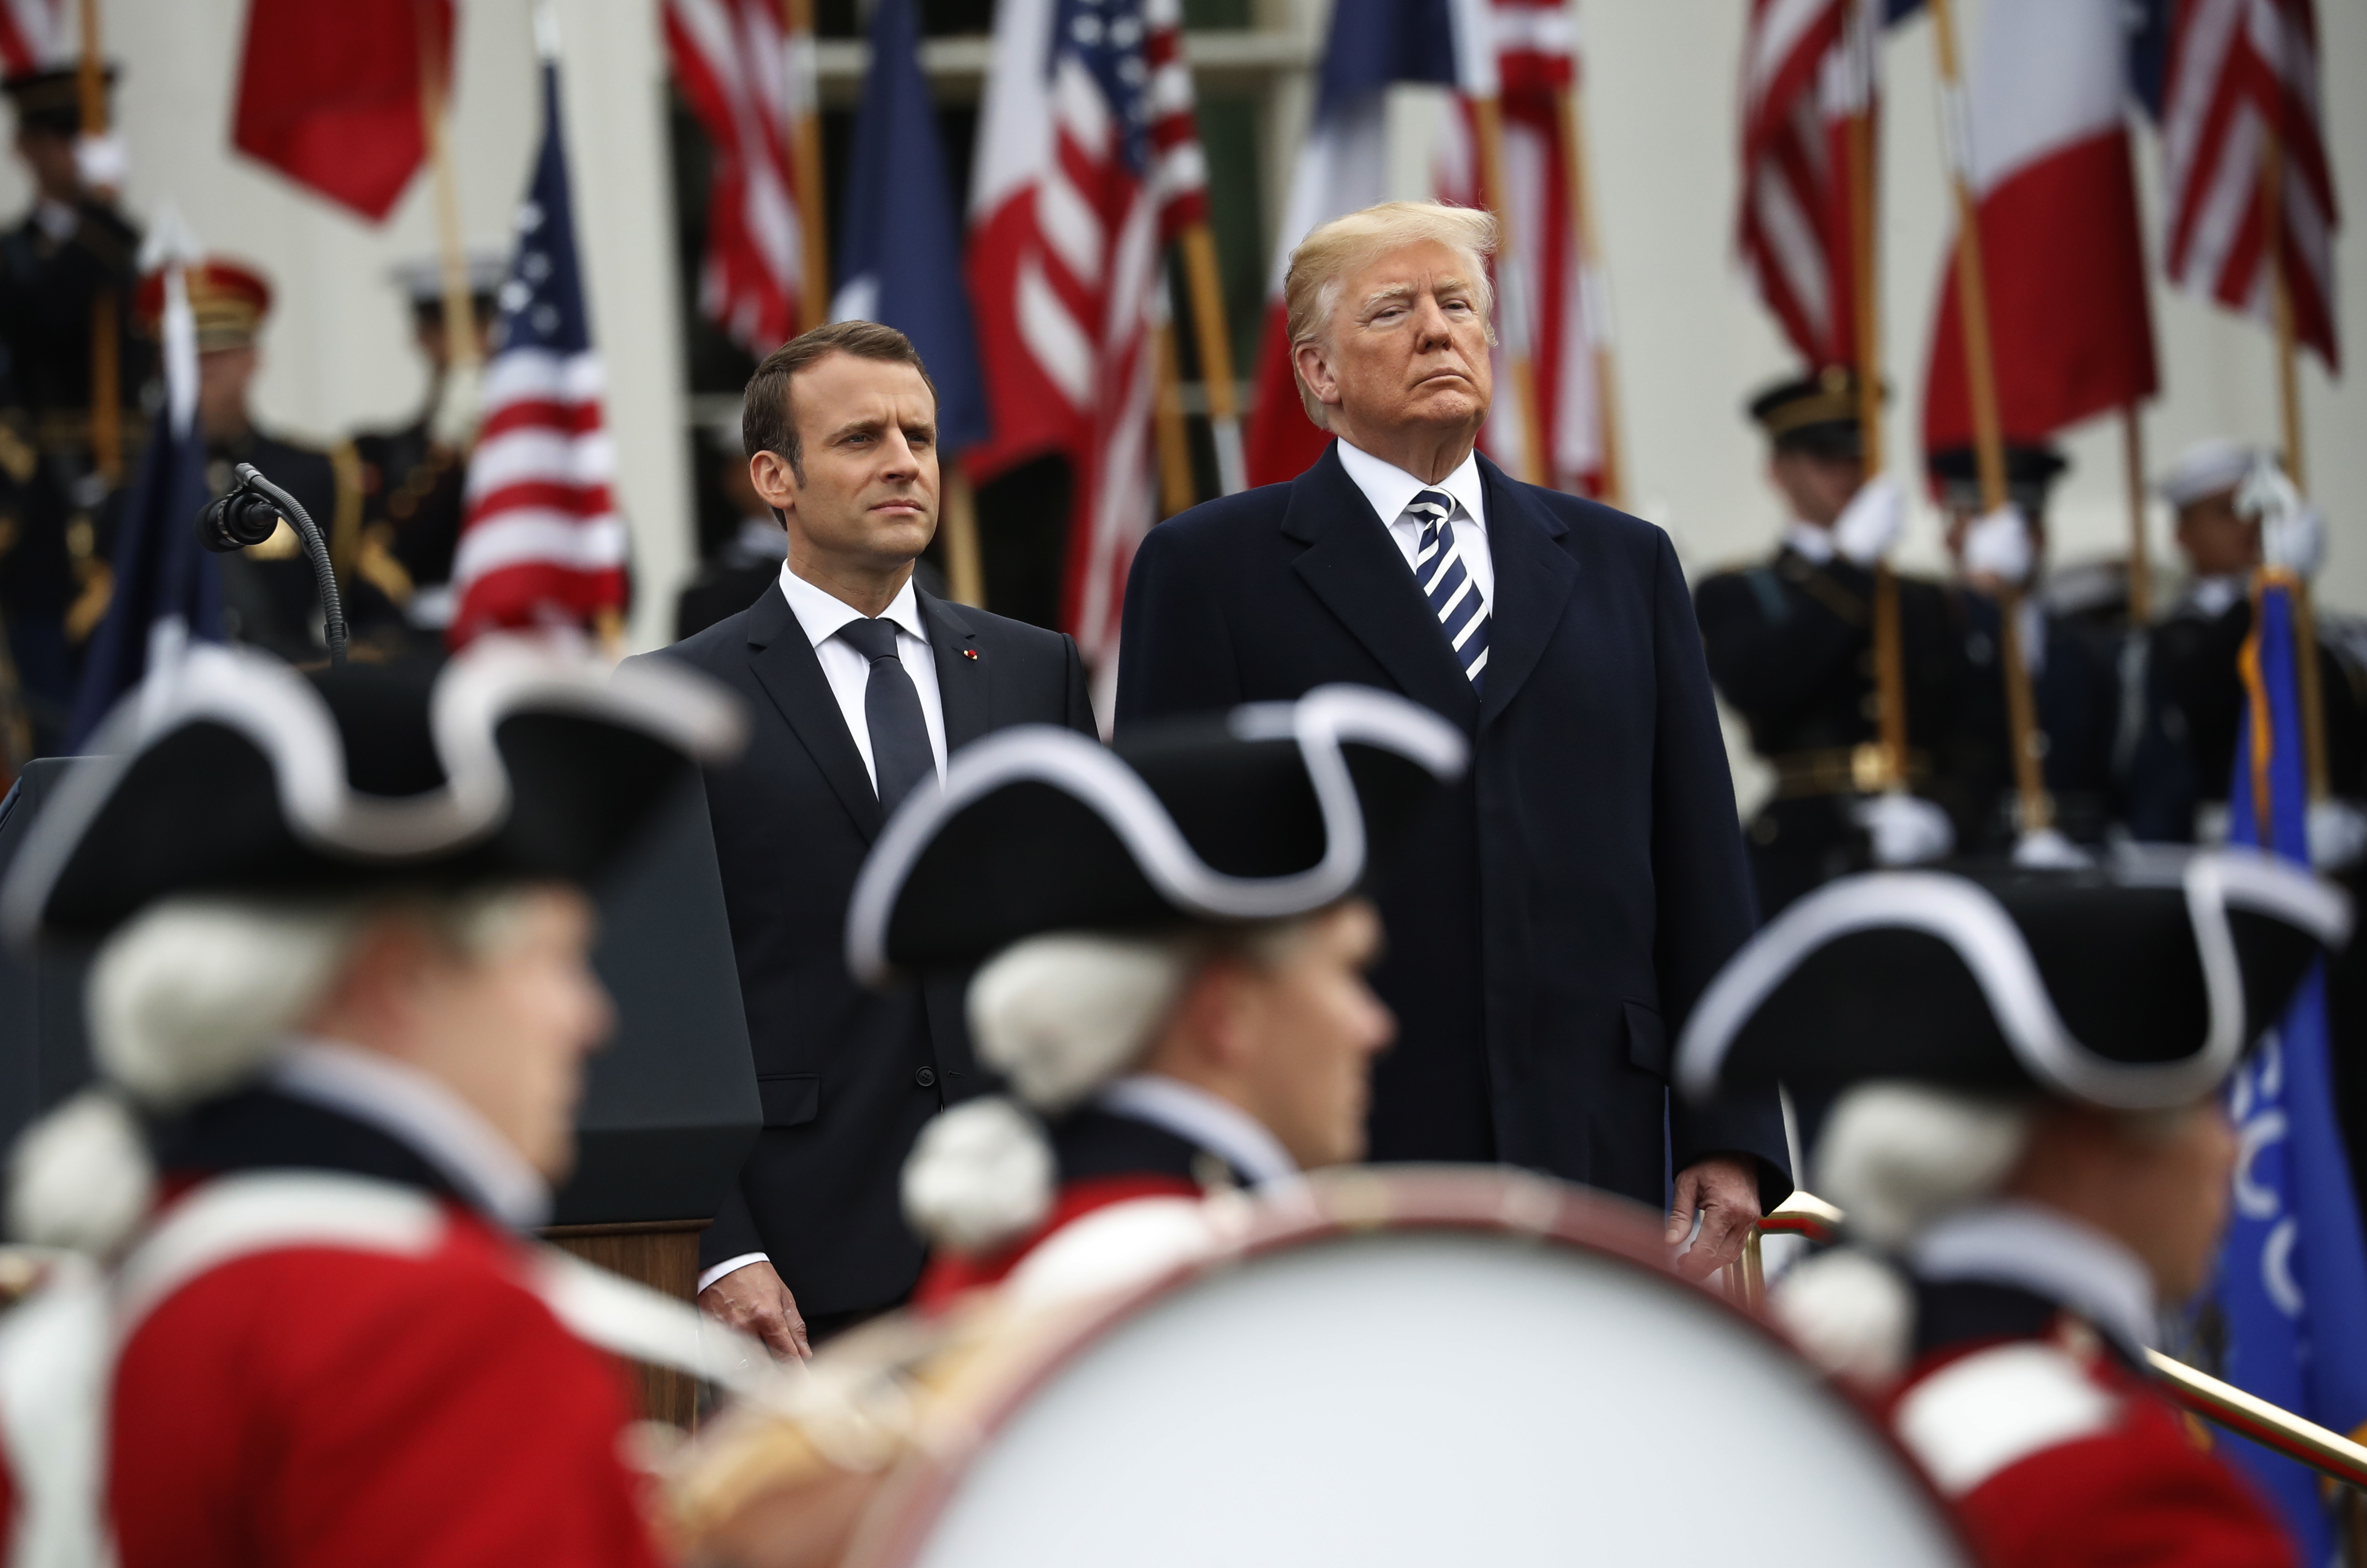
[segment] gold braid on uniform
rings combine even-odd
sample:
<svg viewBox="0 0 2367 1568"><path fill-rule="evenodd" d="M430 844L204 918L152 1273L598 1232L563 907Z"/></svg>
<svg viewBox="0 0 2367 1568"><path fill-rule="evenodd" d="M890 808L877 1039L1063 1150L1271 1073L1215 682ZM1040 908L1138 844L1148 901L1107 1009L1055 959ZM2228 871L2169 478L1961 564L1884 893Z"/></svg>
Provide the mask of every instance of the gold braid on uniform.
<svg viewBox="0 0 2367 1568"><path fill-rule="evenodd" d="M334 511L326 540L332 569L341 592L348 588L363 549L362 527L363 489L360 457L353 442L349 438L336 442L327 453L333 472L334 487Z"/></svg>

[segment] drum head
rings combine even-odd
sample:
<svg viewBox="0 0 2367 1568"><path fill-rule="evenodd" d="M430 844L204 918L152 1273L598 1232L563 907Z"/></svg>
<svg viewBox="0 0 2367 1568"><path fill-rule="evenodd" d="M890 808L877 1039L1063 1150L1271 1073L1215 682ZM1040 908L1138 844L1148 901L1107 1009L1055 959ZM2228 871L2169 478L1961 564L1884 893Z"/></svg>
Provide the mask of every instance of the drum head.
<svg viewBox="0 0 2367 1568"><path fill-rule="evenodd" d="M1966 1561L1938 1506L1886 1439L1761 1326L1663 1269L1652 1219L1557 1183L1467 1172L1352 1177L1259 1217L1228 1257L1138 1292L1003 1380L999 1393L951 1423L882 1490L853 1560L934 1568L1201 1568L1568 1563L1959 1564Z"/></svg>

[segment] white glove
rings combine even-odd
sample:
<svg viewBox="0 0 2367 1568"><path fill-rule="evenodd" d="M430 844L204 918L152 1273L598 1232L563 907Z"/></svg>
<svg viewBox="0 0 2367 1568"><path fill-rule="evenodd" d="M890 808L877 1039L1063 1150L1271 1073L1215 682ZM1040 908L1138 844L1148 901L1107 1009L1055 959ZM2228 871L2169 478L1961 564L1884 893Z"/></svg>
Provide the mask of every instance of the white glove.
<svg viewBox="0 0 2367 1568"><path fill-rule="evenodd" d="M1905 528L1904 493L1888 475L1879 475L1863 484L1835 521L1831 534L1838 551L1858 566L1870 569L1889 554Z"/></svg>
<svg viewBox="0 0 2367 1568"><path fill-rule="evenodd" d="M2088 868L2094 863L2093 858L2056 829L2047 829L2022 834L2017 842L2011 858L2015 865L2027 868L2076 870Z"/></svg>
<svg viewBox="0 0 2367 1568"><path fill-rule="evenodd" d="M2034 563L2034 550L2028 525L2018 506L2010 502L1974 521L1965 534L1963 553L1964 569L1968 576L1995 578L2017 588L2027 581Z"/></svg>
<svg viewBox="0 0 2367 1568"><path fill-rule="evenodd" d="M77 171L82 183L86 189L112 192L121 188L129 175L129 145L119 134L109 132L102 135L85 135L78 138L75 146Z"/></svg>
<svg viewBox="0 0 2367 1568"><path fill-rule="evenodd" d="M2329 799L2314 802L2307 807L2306 834L2311 864L2323 871L2338 871L2355 862L2367 848L2367 818L2357 807L2344 801Z"/></svg>
<svg viewBox="0 0 2367 1568"><path fill-rule="evenodd" d="M1954 848L1954 828L1946 813L1931 802L1901 791L1889 791L1857 801L1851 809L1853 819L1869 836L1874 863L1886 868L1925 863L1945 858Z"/></svg>
<svg viewBox="0 0 2367 1568"><path fill-rule="evenodd" d="M2323 562L2326 547L2326 527L2323 514L2314 506L2304 504L2280 515L2271 515L2263 519L2261 532L2262 557L2266 565L2289 569L2305 581L2314 578Z"/></svg>

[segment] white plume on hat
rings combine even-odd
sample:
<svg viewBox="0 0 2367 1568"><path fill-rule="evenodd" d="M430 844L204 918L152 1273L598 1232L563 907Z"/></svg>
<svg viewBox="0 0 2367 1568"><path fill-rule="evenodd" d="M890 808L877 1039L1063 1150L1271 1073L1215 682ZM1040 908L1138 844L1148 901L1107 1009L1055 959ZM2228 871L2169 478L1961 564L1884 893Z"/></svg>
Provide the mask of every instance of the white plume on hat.
<svg viewBox="0 0 2367 1568"><path fill-rule="evenodd" d="M1841 1207L1852 1232L1880 1248L1900 1248L1944 1215L1991 1195L2010 1175L2027 1143L2032 1114L2025 1106L2008 1100L1918 1082L1877 1080L1858 1084L1842 1095L1829 1115L1813 1157L1817 1193Z"/></svg>

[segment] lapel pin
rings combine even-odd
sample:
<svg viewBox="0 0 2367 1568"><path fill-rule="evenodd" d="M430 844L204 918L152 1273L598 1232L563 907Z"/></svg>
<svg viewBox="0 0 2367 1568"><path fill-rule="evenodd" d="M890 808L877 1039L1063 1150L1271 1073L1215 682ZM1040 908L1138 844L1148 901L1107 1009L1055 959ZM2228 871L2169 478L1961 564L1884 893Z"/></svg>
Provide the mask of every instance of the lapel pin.
<svg viewBox="0 0 2367 1568"><path fill-rule="evenodd" d="M979 653L973 649L967 648L962 650L964 657L974 661L980 659Z"/></svg>

